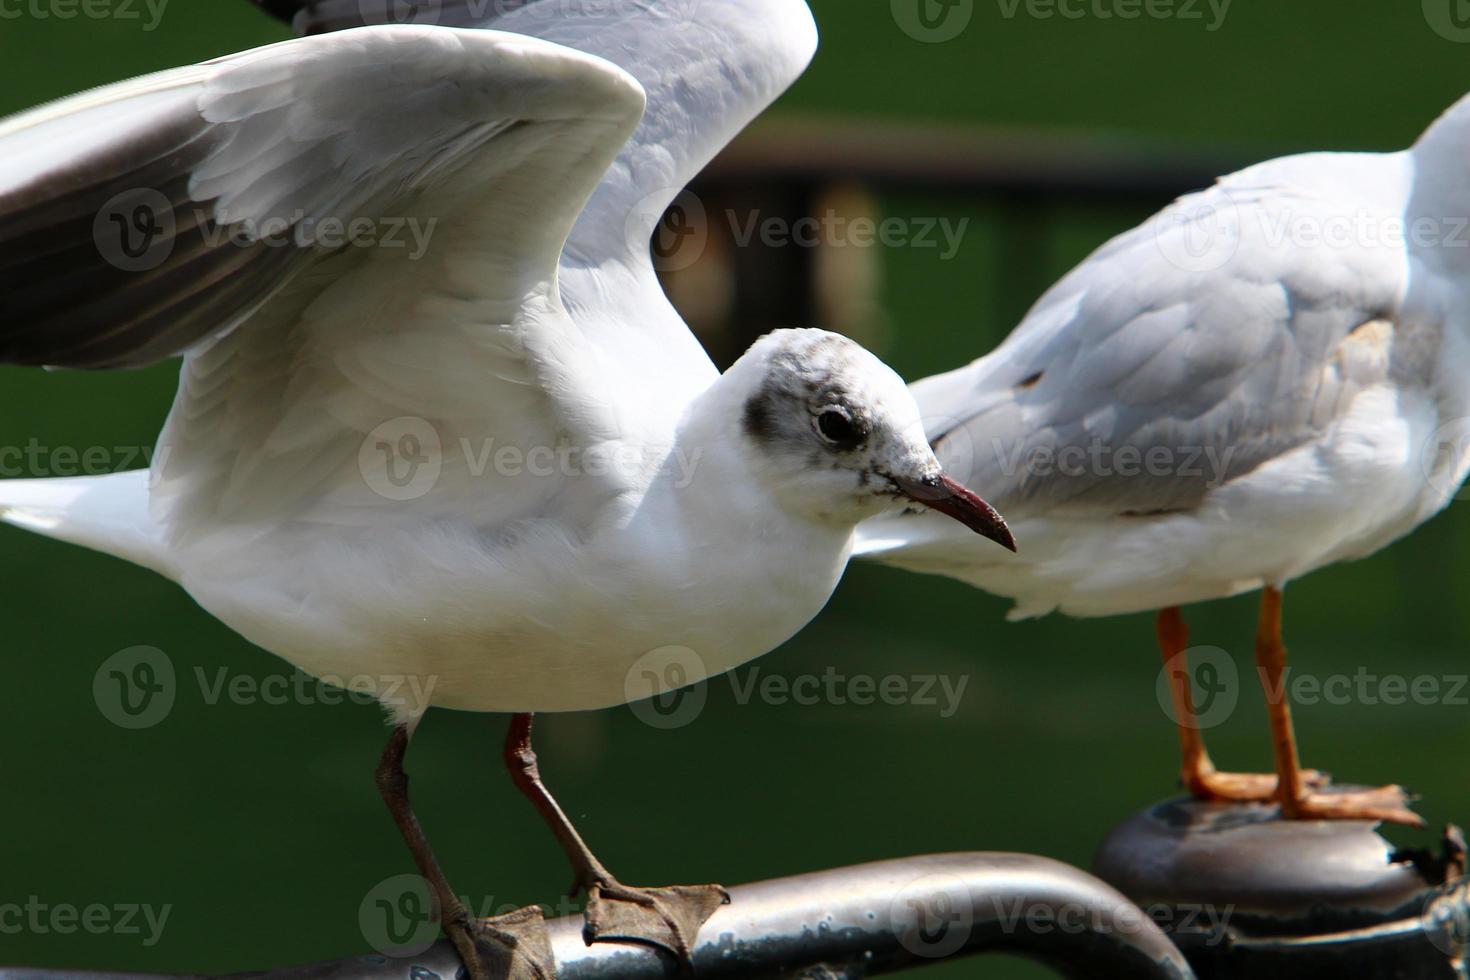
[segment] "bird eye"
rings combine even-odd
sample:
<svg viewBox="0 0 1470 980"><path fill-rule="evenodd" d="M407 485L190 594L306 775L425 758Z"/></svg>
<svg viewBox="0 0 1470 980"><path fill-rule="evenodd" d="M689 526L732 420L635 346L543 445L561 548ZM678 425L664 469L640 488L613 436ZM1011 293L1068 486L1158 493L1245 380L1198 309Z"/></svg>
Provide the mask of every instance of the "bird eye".
<svg viewBox="0 0 1470 980"><path fill-rule="evenodd" d="M854 448L862 441L864 434L846 410L838 406L831 406L822 410L816 420L818 432L827 443L843 448Z"/></svg>

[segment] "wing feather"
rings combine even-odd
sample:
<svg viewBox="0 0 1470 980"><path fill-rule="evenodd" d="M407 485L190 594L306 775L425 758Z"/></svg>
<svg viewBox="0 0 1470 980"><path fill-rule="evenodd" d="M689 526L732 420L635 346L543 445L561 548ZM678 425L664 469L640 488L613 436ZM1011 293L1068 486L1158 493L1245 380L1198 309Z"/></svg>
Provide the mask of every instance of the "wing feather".
<svg viewBox="0 0 1470 980"><path fill-rule="evenodd" d="M1357 392L1386 380L1394 359L1344 357L1351 337L1367 323L1400 324L1408 267L1406 256L1371 247L1307 248L1273 234L1283 215L1325 220L1343 217L1341 206L1315 192L1339 169L1361 186L1393 189L1401 184L1402 155L1314 156L1315 187L1292 180L1297 163L1291 158L1237 174L1206 192L1183 199L1154 219L1106 244L1047 293L1004 344L968 367L916 383L914 390L942 456L969 469L969 483L1011 517L1060 512L1154 513L1198 507L1208 492L1317 437L1343 415ZM1359 195L1351 206L1377 215L1389 227L1395 208ZM1215 234L1219 255L1189 249ZM1397 356L1424 356L1422 346L1410 343Z"/></svg>
<svg viewBox="0 0 1470 980"><path fill-rule="evenodd" d="M0 361L82 367L133 367L187 351L179 394L154 460L154 515L180 537L246 518L381 523L385 498L360 469L359 452L378 426L412 415L439 434L444 445L594 443L616 436L617 423L580 402L616 403L617 381L598 377L588 335L568 318L555 296L556 262L576 216L641 117L644 94L635 79L605 61L543 41L496 32L396 26L301 39L87 93L0 124L0 149L25 165L0 182ZM420 500L395 502L394 515L410 520L454 509L474 494L487 525L506 524L544 508L547 488L481 473L446 452L443 478ZM116 225L145 245L135 256L107 237ZM389 238L410 223L433 232L417 244ZM359 225L374 236L355 244L341 232Z"/></svg>
<svg viewBox="0 0 1470 980"><path fill-rule="evenodd" d="M648 112L576 223L562 259L560 281L563 300L575 318L595 325L604 364L637 380L633 387L647 395L641 412L649 421L666 413L667 403L686 400L714 380L715 368L663 293L650 256L650 241L659 217L706 164L803 73L817 49L817 29L805 0L600 0L596 3L568 4L552 0L426 0L410 7L394 0L272 0L267 7L302 33L315 34L401 19L444 26L490 28L538 37L606 59L632 74L648 92Z"/></svg>

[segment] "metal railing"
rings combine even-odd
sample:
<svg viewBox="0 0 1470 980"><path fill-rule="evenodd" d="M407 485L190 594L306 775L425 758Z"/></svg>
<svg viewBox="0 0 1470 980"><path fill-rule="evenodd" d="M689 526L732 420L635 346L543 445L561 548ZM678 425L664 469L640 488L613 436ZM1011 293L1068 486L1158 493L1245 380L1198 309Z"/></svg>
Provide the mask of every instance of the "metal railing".
<svg viewBox="0 0 1470 980"><path fill-rule="evenodd" d="M733 887L731 904L717 911L700 932L694 953L695 975L704 978L852 978L881 975L986 953L1008 953L1033 959L1077 980L1185 980L1194 976L1186 960L1152 920L1117 891L1084 872L1051 859L1019 854L955 853L877 862ZM647 947L615 943L584 945L580 916L557 919L549 924L559 980L675 980L680 970L671 957ZM421 956L402 960L374 954L262 972L231 975L233 980L450 980L461 970L453 948L441 941ZM163 980L162 976L0 967L0 980Z"/></svg>

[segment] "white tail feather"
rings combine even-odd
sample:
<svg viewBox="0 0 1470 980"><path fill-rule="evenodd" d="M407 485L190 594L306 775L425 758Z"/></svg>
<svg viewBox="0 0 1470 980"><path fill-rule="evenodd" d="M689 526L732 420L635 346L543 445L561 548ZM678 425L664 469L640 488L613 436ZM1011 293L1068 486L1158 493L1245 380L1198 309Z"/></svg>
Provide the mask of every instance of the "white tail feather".
<svg viewBox="0 0 1470 980"><path fill-rule="evenodd" d="M122 558L172 577L161 529L148 517L148 471L140 470L108 475L58 479L0 480L0 521Z"/></svg>

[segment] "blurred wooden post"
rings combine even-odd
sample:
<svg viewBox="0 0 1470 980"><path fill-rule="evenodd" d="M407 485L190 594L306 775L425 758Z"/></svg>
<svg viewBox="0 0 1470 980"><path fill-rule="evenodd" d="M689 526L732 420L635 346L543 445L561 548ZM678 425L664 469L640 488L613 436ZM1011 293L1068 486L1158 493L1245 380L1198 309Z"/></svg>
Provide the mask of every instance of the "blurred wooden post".
<svg viewBox="0 0 1470 980"><path fill-rule="evenodd" d="M834 186L865 187L875 195L900 194L997 205L1006 246L994 274L1003 294L1024 295L1023 309L1045 289L1050 217L1063 209L1126 206L1157 208L1246 164L1244 153L1202 154L1164 145L1085 134L1050 134L989 128L775 117L759 123L728 147L690 187L709 224L700 254L674 263L665 280L670 293L721 366L728 364L760 334L785 325L843 326L821 322L824 305L817 274L821 262L816 249L790 244L774 246L764 243L757 224L749 241L739 242L739 230L752 231L751 221L774 219L790 230L802 219L822 219L820 204ZM1010 321L1018 312L1008 303L991 314Z"/></svg>

